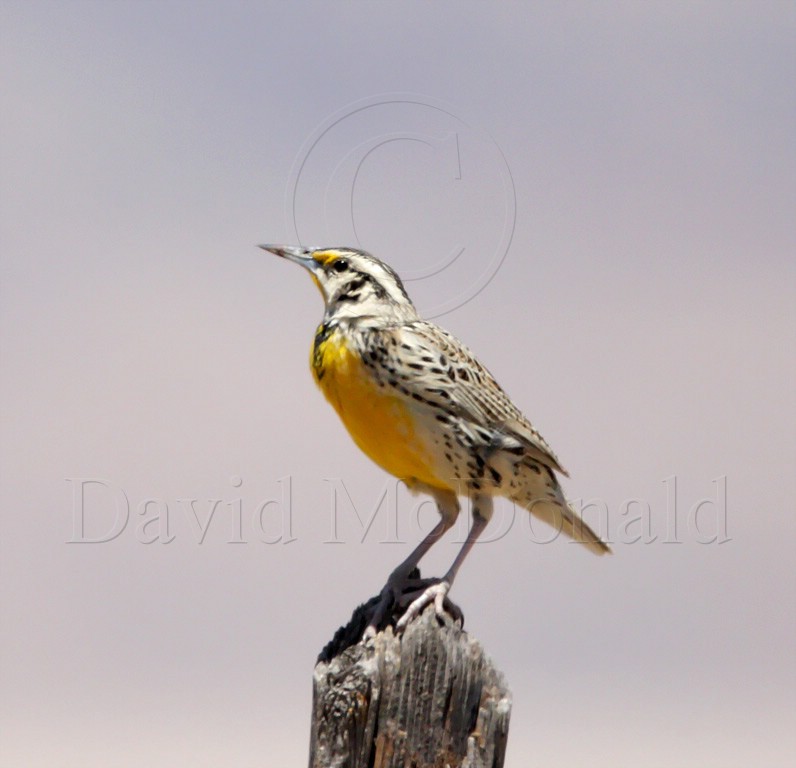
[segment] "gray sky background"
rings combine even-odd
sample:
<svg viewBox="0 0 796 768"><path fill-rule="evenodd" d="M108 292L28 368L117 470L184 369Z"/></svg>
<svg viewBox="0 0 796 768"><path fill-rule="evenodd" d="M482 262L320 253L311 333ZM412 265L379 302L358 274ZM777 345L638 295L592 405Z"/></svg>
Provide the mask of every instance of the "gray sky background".
<svg viewBox="0 0 796 768"><path fill-rule="evenodd" d="M514 700L507 766L785 766L796 757L796 579L794 570L796 145L794 3L548 3L521 5L4 2L0 4L2 70L2 318L1 764L21 766L305 765L313 658L356 603L370 596L435 519L430 508L398 488L393 512L386 501L365 538L355 514L370 515L389 479L357 451L312 383L306 358L322 304L306 274L255 249L259 241L363 245L405 274L422 310L456 307L438 320L474 349L554 447L571 473L570 498L603 500L616 555L601 560L564 541L539 545L547 532L503 510L462 570L452 595L513 688ZM102 479L87 490L84 539L110 532L121 492L130 500L129 524L107 544L73 543L75 480ZM259 505L280 497L290 477L290 543L263 543L281 534L278 505L265 506L263 531L254 524ZM458 547L452 534L427 557L426 574L443 572ZM221 500L203 538L183 501L191 497L204 524L213 498ZM650 505L644 530L621 511L630 498ZM337 484L336 533L330 480ZM239 498L242 531L233 528Z"/></svg>

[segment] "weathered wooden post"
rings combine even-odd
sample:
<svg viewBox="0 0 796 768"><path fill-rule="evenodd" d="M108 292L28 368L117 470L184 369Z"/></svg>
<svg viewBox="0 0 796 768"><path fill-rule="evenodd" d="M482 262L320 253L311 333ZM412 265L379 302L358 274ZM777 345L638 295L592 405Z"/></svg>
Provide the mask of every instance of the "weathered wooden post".
<svg viewBox="0 0 796 768"><path fill-rule="evenodd" d="M438 620L432 604L419 618L411 623L403 634L396 637L391 626L366 642L360 640L367 621L368 604L358 607L347 626L342 627L320 655L314 673L310 768L502 768L508 733L511 699L506 683L477 642L450 619Z"/></svg>

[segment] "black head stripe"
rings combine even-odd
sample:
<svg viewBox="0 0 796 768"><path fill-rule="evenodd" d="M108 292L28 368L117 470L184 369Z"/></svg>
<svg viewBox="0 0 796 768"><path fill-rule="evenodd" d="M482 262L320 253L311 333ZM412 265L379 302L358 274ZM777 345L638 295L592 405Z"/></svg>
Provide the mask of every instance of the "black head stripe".
<svg viewBox="0 0 796 768"><path fill-rule="evenodd" d="M388 265L382 262L381 261L381 265L386 272L392 277L394 281L404 298L409 299L407 292L401 279L395 271Z"/></svg>
<svg viewBox="0 0 796 768"><path fill-rule="evenodd" d="M390 300L404 301L411 305L411 301L399 276L391 267L365 251L339 248L339 258L348 260L351 274L351 280L341 289L341 293L337 297L337 301L348 302L355 302L364 297L369 293L379 300Z"/></svg>

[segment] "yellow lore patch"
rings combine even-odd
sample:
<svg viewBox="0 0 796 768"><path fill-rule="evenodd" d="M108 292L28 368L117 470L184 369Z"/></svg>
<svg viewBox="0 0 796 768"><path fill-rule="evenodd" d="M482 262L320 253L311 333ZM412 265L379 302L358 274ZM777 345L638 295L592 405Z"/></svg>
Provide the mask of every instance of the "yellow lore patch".
<svg viewBox="0 0 796 768"><path fill-rule="evenodd" d="M376 463L392 475L404 480L415 479L434 487L449 488L449 484L437 478L427 452L416 434L413 412L406 402L385 392L378 384L357 353L348 346L344 337L336 329L327 335L322 327L317 334L311 362L315 380L327 399L335 409L358 447Z"/></svg>
<svg viewBox="0 0 796 768"><path fill-rule="evenodd" d="M325 265L335 260L340 256L340 251L332 249L328 249L326 250L320 250L312 252L312 258L320 264Z"/></svg>

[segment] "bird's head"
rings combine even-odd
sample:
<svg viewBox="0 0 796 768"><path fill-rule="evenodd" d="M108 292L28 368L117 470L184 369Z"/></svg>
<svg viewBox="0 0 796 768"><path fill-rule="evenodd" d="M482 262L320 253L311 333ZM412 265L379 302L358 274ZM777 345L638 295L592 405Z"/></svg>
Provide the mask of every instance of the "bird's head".
<svg viewBox="0 0 796 768"><path fill-rule="evenodd" d="M417 313L405 290L401 280L392 268L365 251L342 247L328 247L318 248L298 246L260 245L261 248L302 266L310 272L324 299L327 320L344 318L375 321L381 323L403 322L417 318Z"/></svg>

